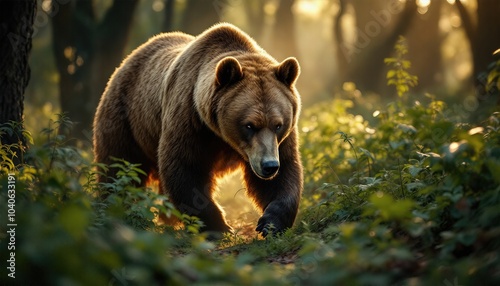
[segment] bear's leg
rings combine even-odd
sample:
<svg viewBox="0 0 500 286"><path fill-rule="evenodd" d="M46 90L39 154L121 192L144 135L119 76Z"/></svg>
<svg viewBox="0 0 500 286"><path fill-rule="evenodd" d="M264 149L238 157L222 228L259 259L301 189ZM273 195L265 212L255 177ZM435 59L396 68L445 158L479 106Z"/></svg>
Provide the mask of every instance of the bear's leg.
<svg viewBox="0 0 500 286"><path fill-rule="evenodd" d="M186 167L184 168L178 168L179 172L174 172L177 174L165 175L166 186L165 189L167 189L173 202L181 212L198 217L205 224L201 231L206 231L227 232L232 230L227 224L219 207L212 198L213 184L207 176L208 173L204 175L199 173L193 172L193 168Z"/></svg>
<svg viewBox="0 0 500 286"><path fill-rule="evenodd" d="M227 232L231 230L224 218L222 211L212 198L212 194L214 187L214 183L209 168L205 167L200 162L189 164L187 158L180 158L174 154L160 150L160 182L162 186L162 191L166 191L169 197L177 208L182 212L199 218L205 224L201 231Z"/></svg>
<svg viewBox="0 0 500 286"><path fill-rule="evenodd" d="M153 170L154 166L141 149L136 142L132 134L127 120L119 114L119 110L111 111L107 110L104 116L98 116L95 121L94 132L94 158L95 162L109 165L115 163L112 157L125 160L133 164L142 164L138 167L147 173L146 175L138 174L142 182L136 186L145 186L149 173ZM98 176L98 182L112 182L118 172L118 168L111 168L103 175Z"/></svg>
<svg viewBox="0 0 500 286"><path fill-rule="evenodd" d="M265 236L271 231L276 234L284 231L292 226L296 216L302 190L302 168L299 155L297 148L295 135L291 134L280 146L280 168L278 174L272 180L263 180L256 176L248 163L244 167L244 176L248 194L262 211L263 215L259 220L256 230Z"/></svg>

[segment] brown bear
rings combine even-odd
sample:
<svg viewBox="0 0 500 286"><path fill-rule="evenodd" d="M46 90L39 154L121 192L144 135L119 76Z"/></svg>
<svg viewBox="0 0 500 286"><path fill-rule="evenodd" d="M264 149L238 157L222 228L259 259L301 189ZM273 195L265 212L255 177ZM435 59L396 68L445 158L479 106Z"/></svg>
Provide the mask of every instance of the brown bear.
<svg viewBox="0 0 500 286"><path fill-rule="evenodd" d="M277 234L292 226L296 216L303 186L302 169L298 148L298 135L297 124L300 108L300 98L294 84L301 70L296 59L289 58L279 63L254 42L249 36L231 24L222 23L212 27L196 37L178 32L161 34L154 37L131 53L114 72L99 103L94 121L94 146L95 162L110 164L110 157L122 158L132 163L139 163L149 176L160 181L160 192L167 195L178 209L203 221L205 231L225 232L230 230L219 207L212 198L215 187L216 179L239 168L243 169L247 193L263 213L255 230L266 236L271 229ZM107 176L102 176L99 181L105 181ZM116 173L107 173L112 177Z"/></svg>

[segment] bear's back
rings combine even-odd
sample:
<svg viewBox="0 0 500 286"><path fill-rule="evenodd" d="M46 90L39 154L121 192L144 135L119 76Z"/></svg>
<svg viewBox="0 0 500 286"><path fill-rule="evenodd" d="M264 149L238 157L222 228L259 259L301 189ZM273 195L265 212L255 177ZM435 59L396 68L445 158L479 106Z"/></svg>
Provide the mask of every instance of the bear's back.
<svg viewBox="0 0 500 286"><path fill-rule="evenodd" d="M225 23L221 23L210 28L195 38L200 46L216 47L220 47L228 50L235 51L239 50L247 52L252 52L261 49L257 44L251 37L241 30L233 25Z"/></svg>
<svg viewBox="0 0 500 286"><path fill-rule="evenodd" d="M155 36L132 52L123 62L120 68L115 72L105 93L104 97L109 97L106 103L113 109L119 109L123 108L130 119L130 127L134 138L141 138L138 143L145 153L151 160L155 159L161 124L161 104L164 91L163 82L170 66L175 59L194 38L187 34L176 32L172 33L166 33Z"/></svg>

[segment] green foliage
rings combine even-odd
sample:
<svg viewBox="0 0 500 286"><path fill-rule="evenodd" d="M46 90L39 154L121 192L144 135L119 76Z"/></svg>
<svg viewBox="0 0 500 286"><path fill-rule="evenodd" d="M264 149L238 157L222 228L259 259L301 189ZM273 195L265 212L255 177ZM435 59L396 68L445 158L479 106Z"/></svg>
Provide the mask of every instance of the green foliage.
<svg viewBox="0 0 500 286"><path fill-rule="evenodd" d="M404 57L408 52L408 49L406 41L401 35L395 46L396 57L392 58L385 58L383 62L392 68L387 72L387 85L395 85L398 96L401 97L409 91L410 87L416 86L418 82L418 78L416 76L409 74L407 70L411 67L411 63L409 60L405 60Z"/></svg>
<svg viewBox="0 0 500 286"><path fill-rule="evenodd" d="M342 122L354 123L353 115L343 112L333 112L332 105L318 106L303 119L303 149L305 167L311 169L310 154L321 153L324 158L342 158L351 164L336 164L334 159L328 167L333 173L314 177L306 176L303 210L300 218L301 224L295 229L299 233L319 233L322 243L300 250L299 260L314 260L316 269L307 274L307 269L297 269L305 284L388 284L415 281L419 284L433 284L455 279L462 285L466 285L478 280L499 283L500 277L490 275L499 269L500 263L497 251L499 245L500 193L500 113L496 112L479 125L458 123L446 117L446 105L442 102L433 100L425 106L417 102L409 108L398 102L389 104L387 110L374 112L376 120L373 126L360 119L358 128L352 128L349 134L336 130L350 127ZM327 116L329 120L315 120Z"/></svg>
<svg viewBox="0 0 500 286"><path fill-rule="evenodd" d="M496 58L496 60L491 63L488 67L489 71L487 75L486 82L486 89L489 93L498 95L500 90L500 49L498 49L493 54Z"/></svg>
<svg viewBox="0 0 500 286"><path fill-rule="evenodd" d="M313 261L314 269L297 265L296 274L304 284L360 285L369 284L436 284L452 280L463 286L478 281L488 284L499 284L500 278L496 273L500 267L500 258L497 251L500 239L498 224L500 204L500 113L496 112L479 124L464 123L454 118L445 103L428 96L430 101L425 105L417 101L409 105L400 101L389 103L384 110L375 110L371 123L338 106L353 106L350 101L334 100L330 103L316 106L305 112L302 121L302 150L305 169L305 189L299 226L294 230L301 235L316 233L321 238L301 248L298 261Z"/></svg>
<svg viewBox="0 0 500 286"><path fill-rule="evenodd" d="M15 122L12 121L7 123L0 125L0 170L15 170L16 168L14 161L15 157L23 164L24 160L23 154L27 146L24 145L23 142L19 137L21 134L28 143L33 144L33 139L31 135L28 131L23 128L23 123ZM17 143L8 144L2 141L2 137L8 136L12 138L15 134L17 137Z"/></svg>

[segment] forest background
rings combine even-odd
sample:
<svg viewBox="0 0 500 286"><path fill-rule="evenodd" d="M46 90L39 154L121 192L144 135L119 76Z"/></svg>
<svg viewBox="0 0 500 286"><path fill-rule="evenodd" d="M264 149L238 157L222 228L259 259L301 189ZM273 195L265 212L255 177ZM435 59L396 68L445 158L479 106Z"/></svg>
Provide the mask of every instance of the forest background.
<svg viewBox="0 0 500 286"><path fill-rule="evenodd" d="M75 138L88 140L94 111L110 75L128 53L152 36L161 32L180 31L196 35L219 21L231 22L246 31L273 56L279 61L289 56L298 57L303 71L298 84L305 107L326 99L331 99L346 87L345 82L355 83L355 89L360 91L357 99L371 104L392 99L393 95L385 80L387 70L383 59L389 57L399 36L405 36L410 47L408 58L413 64L411 70L419 79L418 89L433 93L441 99L458 102L467 100L468 104L476 104L473 98L467 98L471 90L481 85L479 77L487 72L487 67L493 60L492 54L499 46L500 24L495 19L499 4L494 1L371 1L355 0L351 1L303 0L294 1L260 0L253 1L233 0L205 1L201 0L85 1L38 1L40 7L34 20L33 47L31 58L32 76L25 95L27 110L26 124L36 129L43 118L63 110L77 124L72 134Z"/></svg>
<svg viewBox="0 0 500 286"><path fill-rule="evenodd" d="M1 37L0 48L5 56L0 59L0 73L1 199L9 203L8 186L16 185L16 204L0 204L1 214L15 209L18 225L15 242L19 283L62 285L75 284L183 284L187 283L357 285L470 285L479 281L496 286L500 281L499 229L500 209L500 60L498 50L500 46L500 1L486 0L370 0L123 0L0 1ZM297 57L303 70L297 85L304 105L300 123L301 151L304 168L304 192L296 225L283 235L262 240L253 230L259 215L246 199L238 175L222 183L220 200L236 232L215 243L198 233L199 221L182 215L163 196L132 187L141 167L122 161L107 167L120 168L120 176L109 187L117 192L104 202L95 196L102 186L96 183L91 146L91 121L109 76L129 52L159 32L181 31L195 35L221 20L233 23L254 37L260 45L279 61L289 56ZM159 211L182 219L186 228L177 231L153 223ZM8 257L9 230L2 223L0 235L0 257ZM20 134L14 122L25 119ZM2 282L8 277L4 266L0 272ZM8 34L5 27L16 27L16 32Z"/></svg>

